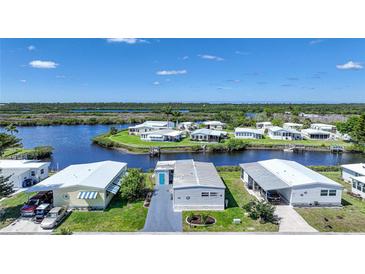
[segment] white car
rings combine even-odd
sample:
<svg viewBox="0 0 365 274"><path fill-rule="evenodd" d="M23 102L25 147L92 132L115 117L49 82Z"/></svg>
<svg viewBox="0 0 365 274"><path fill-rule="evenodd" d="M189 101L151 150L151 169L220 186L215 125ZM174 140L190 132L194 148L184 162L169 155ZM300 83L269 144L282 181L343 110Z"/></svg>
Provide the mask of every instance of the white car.
<svg viewBox="0 0 365 274"><path fill-rule="evenodd" d="M67 208L63 207L56 207L52 209L51 209L44 219L43 220L40 225L43 229L52 229L56 227L67 215Z"/></svg>

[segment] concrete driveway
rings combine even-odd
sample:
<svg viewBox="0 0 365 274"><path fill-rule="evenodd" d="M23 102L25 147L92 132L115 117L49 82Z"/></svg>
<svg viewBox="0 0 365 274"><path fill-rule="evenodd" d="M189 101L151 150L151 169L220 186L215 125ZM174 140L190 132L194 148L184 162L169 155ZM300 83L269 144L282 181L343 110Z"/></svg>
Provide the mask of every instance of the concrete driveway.
<svg viewBox="0 0 365 274"><path fill-rule="evenodd" d="M52 233L52 230L45 230L40 227L40 224L37 224L32 221L32 218L19 218L12 223L8 226L0 230L0 233L15 233L13 234L20 233L25 233L48 234Z"/></svg>
<svg viewBox="0 0 365 274"><path fill-rule="evenodd" d="M173 204L171 198L171 193L172 185L157 185L155 188L148 212L143 232L182 232L182 212L173 212Z"/></svg>
<svg viewBox="0 0 365 274"><path fill-rule="evenodd" d="M295 233L310 232L319 232L311 226L296 212L292 206L286 205L278 205L275 210L275 214L277 214L281 219L279 227L279 232L291 232Z"/></svg>

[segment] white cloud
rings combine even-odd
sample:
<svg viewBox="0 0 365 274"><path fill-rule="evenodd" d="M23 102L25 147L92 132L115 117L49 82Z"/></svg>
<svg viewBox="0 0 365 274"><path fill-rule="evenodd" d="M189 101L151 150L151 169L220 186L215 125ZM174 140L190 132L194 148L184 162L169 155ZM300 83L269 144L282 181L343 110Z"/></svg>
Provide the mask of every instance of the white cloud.
<svg viewBox="0 0 365 274"><path fill-rule="evenodd" d="M342 70L358 70L363 68L362 64L358 62L348 61L350 62L348 62L344 64L342 64L336 65L336 68Z"/></svg>
<svg viewBox="0 0 365 274"><path fill-rule="evenodd" d="M30 51L33 51L37 48L33 45L30 45L26 48Z"/></svg>
<svg viewBox="0 0 365 274"><path fill-rule="evenodd" d="M184 56L183 55L182 60L186 60L189 59L189 56Z"/></svg>
<svg viewBox="0 0 365 274"><path fill-rule="evenodd" d="M225 60L221 57L207 54L201 54L203 55L198 55L200 58L210 60L218 61L222 61Z"/></svg>
<svg viewBox="0 0 365 274"><path fill-rule="evenodd" d="M159 81L155 81L154 80L153 85L160 85L160 82Z"/></svg>
<svg viewBox="0 0 365 274"><path fill-rule="evenodd" d="M56 63L52 61L44 61L38 60L34 60L30 62L29 65L34 68L47 69L51 69L56 68L59 64Z"/></svg>
<svg viewBox="0 0 365 274"><path fill-rule="evenodd" d="M242 55L249 55L252 53L244 51L237 51L239 50L235 51L235 54Z"/></svg>
<svg viewBox="0 0 365 274"><path fill-rule="evenodd" d="M323 42L325 40L319 39L315 39L317 40L312 40L308 43L311 45L313 45L318 44Z"/></svg>
<svg viewBox="0 0 365 274"><path fill-rule="evenodd" d="M28 82L24 79L21 79L20 82L24 83Z"/></svg>
<svg viewBox="0 0 365 274"><path fill-rule="evenodd" d="M165 70L157 71L156 74L159 75L164 75L162 76L169 75L177 75L186 74L187 72L187 70L183 69L185 70Z"/></svg>
<svg viewBox="0 0 365 274"><path fill-rule="evenodd" d="M122 43L131 44L144 43L148 43L148 41L143 39L131 38L110 38L106 40L108 41L106 42L111 43Z"/></svg>

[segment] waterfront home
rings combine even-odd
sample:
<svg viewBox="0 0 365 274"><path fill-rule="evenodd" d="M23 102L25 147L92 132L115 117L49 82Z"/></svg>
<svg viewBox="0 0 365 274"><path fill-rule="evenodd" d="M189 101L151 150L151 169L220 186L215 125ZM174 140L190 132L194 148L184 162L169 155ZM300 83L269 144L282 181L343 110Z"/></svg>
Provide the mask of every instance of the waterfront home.
<svg viewBox="0 0 365 274"><path fill-rule="evenodd" d="M227 132L223 131L207 129L198 129L192 132L191 132L190 136L191 140L195 141L214 142L218 142L225 138L227 138L228 134Z"/></svg>
<svg viewBox="0 0 365 274"><path fill-rule="evenodd" d="M144 123L137 125L128 127L128 131L130 135L140 135L141 133L154 131L163 129L172 128L174 127L174 123L173 122L161 121L145 121Z"/></svg>
<svg viewBox="0 0 365 274"><path fill-rule="evenodd" d="M264 136L264 130L260 129L245 128L241 128L237 127L239 128L235 128L235 138L240 139L262 139Z"/></svg>
<svg viewBox="0 0 365 274"><path fill-rule="evenodd" d="M206 121L201 124L203 124L205 128L210 129L221 130L225 128L226 126L226 124L222 122L218 121Z"/></svg>
<svg viewBox="0 0 365 274"><path fill-rule="evenodd" d="M269 128L273 126L271 122L257 122L256 124L256 128L259 129L264 129L264 130Z"/></svg>
<svg viewBox="0 0 365 274"><path fill-rule="evenodd" d="M343 187L338 183L296 162L292 161L277 159L261 161L250 163L240 164L241 170L241 178L247 188L265 199L273 192L280 194L281 202L294 206L341 206L341 199Z"/></svg>
<svg viewBox="0 0 365 274"><path fill-rule="evenodd" d="M93 209L102 210L106 208L113 197L120 189L122 176L127 172L127 164L125 163L113 161L101 161L92 163L71 165L27 190L28 192L51 191L53 192L53 205L56 207L61 206L65 206L69 208L84 209L92 210Z"/></svg>
<svg viewBox="0 0 365 274"><path fill-rule="evenodd" d="M280 127L276 126L274 126L269 128L268 129L268 137L272 139L279 140L301 140L302 138L302 136L300 132L293 129L284 129Z"/></svg>
<svg viewBox="0 0 365 274"><path fill-rule="evenodd" d="M352 183L352 178L356 177L365 176L365 163L356 163L354 164L349 164L341 165L342 171L342 179L347 182Z"/></svg>
<svg viewBox="0 0 365 274"><path fill-rule="evenodd" d="M190 131L194 130L198 128L197 124L196 124L193 122L182 122L177 125L177 129L190 132Z"/></svg>
<svg viewBox="0 0 365 274"><path fill-rule="evenodd" d="M284 129L288 129L299 130L303 127L303 124L298 123L294 123L289 122L285 123L284 122L283 127Z"/></svg>
<svg viewBox="0 0 365 274"><path fill-rule="evenodd" d="M48 177L48 171L50 163L48 162L43 162L35 160L0 160L0 171L1 171L0 175L4 177L9 177L9 183L13 184L13 189L18 189L24 187L28 187L33 185Z"/></svg>
<svg viewBox="0 0 365 274"><path fill-rule="evenodd" d="M336 126L330 124L314 123L312 124L311 124L310 128L313 129L317 130L324 131L332 133L336 133Z"/></svg>
<svg viewBox="0 0 365 274"><path fill-rule="evenodd" d="M357 177L352 177L352 189L351 191L356 194L362 197L363 198L365 198L365 176L359 176Z"/></svg>
<svg viewBox="0 0 365 274"><path fill-rule="evenodd" d="M173 142L181 141L182 137L182 132L180 131L175 130L171 129L164 129L160 130L141 133L140 136L141 140L145 141L149 141L164 142L164 141Z"/></svg>
<svg viewBox="0 0 365 274"><path fill-rule="evenodd" d="M202 162L198 162L191 160L161 161L157 162L157 164L154 173L156 185L170 185L172 193L173 207L175 211L192 210L224 210L225 206L225 186L216 169L212 163Z"/></svg>
<svg viewBox="0 0 365 274"><path fill-rule="evenodd" d="M308 128L310 129L305 129L301 130L302 135L304 139L317 140L328 140L332 138L331 135L332 137L331 133L326 131L314 129Z"/></svg>

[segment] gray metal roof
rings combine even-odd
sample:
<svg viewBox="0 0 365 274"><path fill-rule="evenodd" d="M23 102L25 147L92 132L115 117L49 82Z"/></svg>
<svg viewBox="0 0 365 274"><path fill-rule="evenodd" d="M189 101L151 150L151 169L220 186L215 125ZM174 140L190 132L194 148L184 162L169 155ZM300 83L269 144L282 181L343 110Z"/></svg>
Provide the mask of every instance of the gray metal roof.
<svg viewBox="0 0 365 274"><path fill-rule="evenodd" d="M269 171L257 162L252 162L254 163L250 163L240 164L240 167L243 168L246 173L251 177L266 191L281 189L287 188L291 187L289 185Z"/></svg>
<svg viewBox="0 0 365 274"><path fill-rule="evenodd" d="M175 163L174 175L173 184L173 188L198 187L204 187L225 188L225 186L217 171L215 167L212 163L202 162L196 162L193 160L177 160Z"/></svg>

